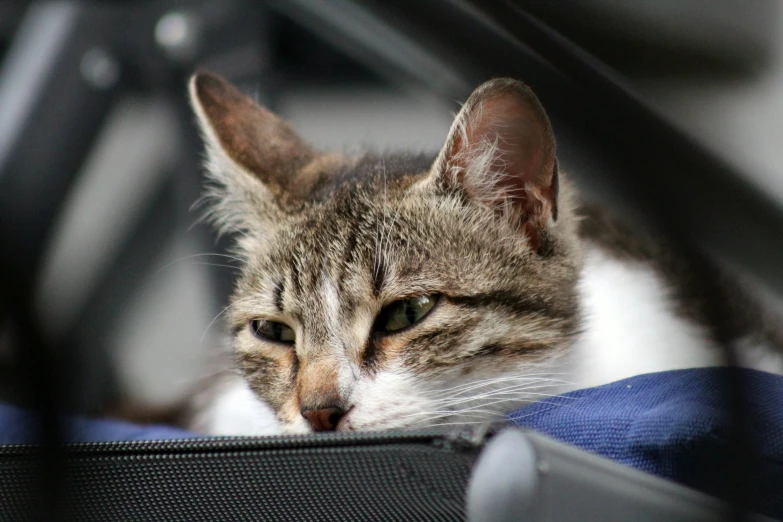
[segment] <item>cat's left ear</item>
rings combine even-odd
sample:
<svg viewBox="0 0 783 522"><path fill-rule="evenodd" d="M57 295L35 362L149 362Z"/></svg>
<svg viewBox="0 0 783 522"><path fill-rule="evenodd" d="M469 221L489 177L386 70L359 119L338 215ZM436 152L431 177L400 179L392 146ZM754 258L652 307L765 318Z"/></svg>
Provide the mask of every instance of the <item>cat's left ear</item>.
<svg viewBox="0 0 783 522"><path fill-rule="evenodd" d="M530 89L521 82L511 79L494 79L483 84L471 95L454 121L446 142L433 166L433 174L442 186L463 192L469 199L494 208L518 223L534 245L538 245L540 232L549 222L557 219L558 181L555 138L549 119L537 98Z"/></svg>
<svg viewBox="0 0 783 522"><path fill-rule="evenodd" d="M306 192L311 187L313 180L302 174L302 169L320 155L294 131L289 124L242 93L229 82L217 75L206 72L199 72L192 76L189 87L191 103L199 121L208 149L213 177L227 185L246 185L259 182L275 196L279 198Z"/></svg>

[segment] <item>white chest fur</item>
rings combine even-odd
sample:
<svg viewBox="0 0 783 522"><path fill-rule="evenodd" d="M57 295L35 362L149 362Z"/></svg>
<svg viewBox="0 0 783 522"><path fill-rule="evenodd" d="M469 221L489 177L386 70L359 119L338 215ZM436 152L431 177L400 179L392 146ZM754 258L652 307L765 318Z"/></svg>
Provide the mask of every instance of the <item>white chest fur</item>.
<svg viewBox="0 0 783 522"><path fill-rule="evenodd" d="M647 263L615 259L597 247L590 247L587 252L580 291L585 318L584 333L574 347L574 379L580 387L595 386L639 374L668 370L721 365L722 361L720 348L710 340L705 328L676 313L674 301L664 279ZM749 346L745 341L738 343L743 364L750 367L775 372L783 371L783 361L760 346Z"/></svg>

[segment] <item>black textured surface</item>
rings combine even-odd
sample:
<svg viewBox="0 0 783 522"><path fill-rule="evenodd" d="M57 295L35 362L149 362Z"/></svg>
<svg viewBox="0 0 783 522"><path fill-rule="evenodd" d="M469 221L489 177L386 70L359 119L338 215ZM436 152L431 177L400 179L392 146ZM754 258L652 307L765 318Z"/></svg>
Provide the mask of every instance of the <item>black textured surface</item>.
<svg viewBox="0 0 783 522"><path fill-rule="evenodd" d="M368 521L417 520L438 521L465 520L464 501L468 475L478 450L475 445L456 443L454 436L428 435L383 434L356 436L321 436L95 444L70 446L66 451L67 481L63 504L58 509L65 519L80 520L187 521L252 520L277 521ZM0 520L32 520L40 500L33 497L37 451L34 447L0 446Z"/></svg>

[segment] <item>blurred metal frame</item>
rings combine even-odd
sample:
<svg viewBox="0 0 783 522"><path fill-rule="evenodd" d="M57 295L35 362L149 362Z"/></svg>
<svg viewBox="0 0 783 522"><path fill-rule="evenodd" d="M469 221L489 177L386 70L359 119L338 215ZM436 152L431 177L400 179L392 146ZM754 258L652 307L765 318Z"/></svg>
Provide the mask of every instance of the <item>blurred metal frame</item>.
<svg viewBox="0 0 783 522"><path fill-rule="evenodd" d="M129 92L153 92L167 101L174 109L181 124L179 129L190 154L182 158L171 189L176 199L167 204L181 210L179 227L193 220L185 214L200 192L197 137L185 94L186 79L201 62L235 80L263 77L266 45L262 7L250 3L225 0L196 0L184 3L170 0L135 3L110 3L70 0L32 2L29 6L0 68L0 159L0 250L7 253L1 262L6 266L0 275L0 301L10 309L23 310L34 320L32 295L50 237L64 201L116 101ZM52 341L61 344L52 351L59 354L75 340L69 334ZM91 353L97 360L106 354Z"/></svg>
<svg viewBox="0 0 783 522"><path fill-rule="evenodd" d="M0 105L5 108L0 117L0 218L3 224L0 237L5 252L13 251L16 262L9 269L18 286L31 284L48 231L71 184L118 90L119 63L111 53L111 31L115 14L110 10L89 8L82 3L36 3L28 11L0 70Z"/></svg>
<svg viewBox="0 0 783 522"><path fill-rule="evenodd" d="M196 134L184 94L186 79L198 63L216 58L219 71L236 80L260 76L266 44L260 8L245 2L199 0L186 3L168 0L140 3L114 3L64 0L32 2L28 7L0 67L0 191L0 320L9 317L19 338L13 345L24 389L19 392L39 414L41 442L44 448L41 494L50 501L40 503L42 520L55 519L61 473L58 444L62 437L57 414L71 404L71 396L82 385L71 334L55 339L45 339L33 298L44 255L61 208L110 111L121 94L136 90L153 90L167 98L181 118L183 139L193 145L193 158L182 158L182 173L165 186L171 194L188 202L167 199L165 194L152 196L165 205L187 210L199 191ZM161 222L160 204L153 204L151 213L136 228L158 229ZM98 373L111 371L104 354L92 349L89 355L97 360ZM134 262L148 264L153 253L148 250ZM91 393L99 397L107 389L93 389ZM91 298L88 305L102 302Z"/></svg>
<svg viewBox="0 0 783 522"><path fill-rule="evenodd" d="M26 378L26 394L39 411L42 442L45 449L40 487L42 496L55 496L51 503L41 502L41 517L45 519L56 514L58 484L62 475L57 447L61 434L58 419L63 403L60 359L44 340L40 326L33 310L33 285L46 239L65 195L113 99L116 82L108 77L94 76L92 85L84 80L85 56L104 63L105 73L111 74L111 56L100 46L110 38L111 12L73 3L51 3L32 6L27 13L0 70L0 106L5 107L0 120L0 249L3 253L0 263L2 309L13 317L24 342L15 343L15 358Z"/></svg>

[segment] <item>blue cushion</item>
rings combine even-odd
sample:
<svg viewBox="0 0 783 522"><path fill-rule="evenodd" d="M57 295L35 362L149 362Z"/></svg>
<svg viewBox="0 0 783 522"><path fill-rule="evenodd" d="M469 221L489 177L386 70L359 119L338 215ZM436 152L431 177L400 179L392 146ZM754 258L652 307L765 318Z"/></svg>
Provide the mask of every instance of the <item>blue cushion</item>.
<svg viewBox="0 0 783 522"><path fill-rule="evenodd" d="M533 429L560 440L635 468L667 478L720 497L727 497L729 483L726 478L731 469L727 460L731 423L730 412L725 393L727 378L740 377L751 403L743 412L750 424L749 432L758 458L752 465L756 482L751 489L757 493L752 501L754 509L773 516L783 517L783 377L758 371L711 368L663 372L638 376L603 386L571 392L557 398L545 400L509 413L507 418L516 425Z"/></svg>

